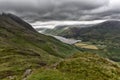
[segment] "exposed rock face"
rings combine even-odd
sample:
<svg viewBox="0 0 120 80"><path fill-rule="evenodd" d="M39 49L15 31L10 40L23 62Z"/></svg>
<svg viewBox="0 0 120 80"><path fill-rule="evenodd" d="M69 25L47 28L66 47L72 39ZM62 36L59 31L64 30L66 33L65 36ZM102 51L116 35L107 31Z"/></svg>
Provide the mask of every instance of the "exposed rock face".
<svg viewBox="0 0 120 80"><path fill-rule="evenodd" d="M32 73L32 69L28 69L24 72L23 76L23 80L27 80L27 76L31 74Z"/></svg>

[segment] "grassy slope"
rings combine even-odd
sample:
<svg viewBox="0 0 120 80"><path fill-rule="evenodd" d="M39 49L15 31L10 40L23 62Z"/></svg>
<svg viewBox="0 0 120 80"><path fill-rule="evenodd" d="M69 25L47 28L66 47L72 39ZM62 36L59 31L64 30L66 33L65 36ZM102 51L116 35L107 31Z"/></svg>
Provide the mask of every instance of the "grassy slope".
<svg viewBox="0 0 120 80"><path fill-rule="evenodd" d="M38 70L32 73L28 78L28 80L119 80L120 78L120 66L117 64L107 59L105 59L93 54L76 54L71 57L61 62L57 65L56 69L44 68Z"/></svg>
<svg viewBox="0 0 120 80"><path fill-rule="evenodd" d="M10 15L0 15L0 79L4 78L8 76L18 76L23 75L23 74L27 68L28 69L38 68L42 66L49 65L58 61L62 58L67 57L67 56L72 54L77 51L78 51L75 47L65 44L57 40L52 37L43 35L38 33L29 25L27 24L26 26L26 23L20 19L15 17L14 18L9 16ZM12 14L11 16L13 16Z"/></svg>

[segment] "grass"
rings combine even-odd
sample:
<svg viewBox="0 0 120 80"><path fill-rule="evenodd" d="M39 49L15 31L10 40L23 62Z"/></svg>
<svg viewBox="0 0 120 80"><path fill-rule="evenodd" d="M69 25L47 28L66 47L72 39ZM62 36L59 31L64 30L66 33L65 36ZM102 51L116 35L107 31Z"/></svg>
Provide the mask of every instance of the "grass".
<svg viewBox="0 0 120 80"><path fill-rule="evenodd" d="M119 80L120 78L120 73L119 75L120 71L119 73L120 70L119 69L120 67L115 63L103 58L100 58L99 56L91 54L82 54L78 55L78 54L73 56L69 59L67 59L59 64L57 68L58 69L62 72L67 74L70 79L71 80Z"/></svg>
<svg viewBox="0 0 120 80"><path fill-rule="evenodd" d="M43 68L36 70L30 75L28 76L28 80L120 80L120 66L118 64L111 61L107 59L102 58L97 55L93 54L89 54L85 53L84 54L80 53L81 54L75 54L69 58L65 59L65 60L60 62L56 67L56 69L51 68L49 67Z"/></svg>
<svg viewBox="0 0 120 80"><path fill-rule="evenodd" d="M41 69L40 69L36 71L28 77L28 80L69 80L69 78L68 78L61 72L55 69L51 70L53 69L47 69L43 68Z"/></svg>

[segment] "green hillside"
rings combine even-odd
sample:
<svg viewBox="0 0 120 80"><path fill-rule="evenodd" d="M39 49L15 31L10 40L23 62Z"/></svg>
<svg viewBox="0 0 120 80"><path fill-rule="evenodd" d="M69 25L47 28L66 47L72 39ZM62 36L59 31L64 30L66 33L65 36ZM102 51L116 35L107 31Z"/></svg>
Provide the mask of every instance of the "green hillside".
<svg viewBox="0 0 120 80"><path fill-rule="evenodd" d="M8 77L13 78L13 77L17 77L21 78L21 77L26 70L29 69L39 68L43 66L49 65L53 63L55 63L63 58L67 57L68 56L77 52L79 51L73 46L65 44L61 42L50 36L46 36L42 34L41 34L36 31L27 23L22 20L16 16L11 14L3 14L1 15L0 16L0 80L7 77L8 78L8 80L10 80Z"/></svg>
<svg viewBox="0 0 120 80"><path fill-rule="evenodd" d="M105 59L93 54L89 54L83 53L85 54L75 54L69 58L64 60L65 61L60 62L56 67L57 68L51 69L53 68L43 68L33 72L29 77L28 75L28 80L119 80L120 78L120 66L117 64L107 59Z"/></svg>

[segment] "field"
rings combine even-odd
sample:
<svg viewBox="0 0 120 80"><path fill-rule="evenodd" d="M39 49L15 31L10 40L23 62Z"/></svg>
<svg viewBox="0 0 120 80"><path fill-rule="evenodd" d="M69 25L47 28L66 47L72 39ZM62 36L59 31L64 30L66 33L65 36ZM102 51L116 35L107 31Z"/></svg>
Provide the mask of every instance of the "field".
<svg viewBox="0 0 120 80"><path fill-rule="evenodd" d="M94 45L85 43L79 43L81 42L74 44L78 47L88 49L98 50L98 47Z"/></svg>

